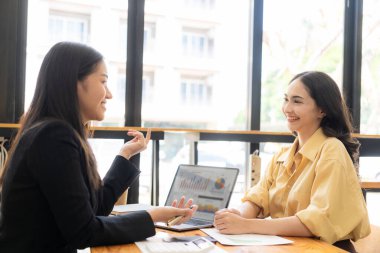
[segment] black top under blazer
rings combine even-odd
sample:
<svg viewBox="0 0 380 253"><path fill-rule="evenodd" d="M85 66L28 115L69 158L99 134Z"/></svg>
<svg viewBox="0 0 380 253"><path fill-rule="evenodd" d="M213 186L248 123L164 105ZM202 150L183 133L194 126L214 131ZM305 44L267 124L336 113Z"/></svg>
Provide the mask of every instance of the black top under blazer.
<svg viewBox="0 0 380 253"><path fill-rule="evenodd" d="M85 157L79 141L75 135L72 127L61 121L55 120L45 122L37 127L27 130L22 136L13 156L6 174L2 190L0 213L0 252L8 253L29 252L42 253L46 252L69 253L76 252L76 249L102 245L124 244L144 239L155 234L154 224L150 216L146 211L136 212L121 216L108 216L118 198L127 188L140 172L131 162L121 156L116 156L111 167L103 180L102 186L96 191L90 186L85 166Z"/></svg>

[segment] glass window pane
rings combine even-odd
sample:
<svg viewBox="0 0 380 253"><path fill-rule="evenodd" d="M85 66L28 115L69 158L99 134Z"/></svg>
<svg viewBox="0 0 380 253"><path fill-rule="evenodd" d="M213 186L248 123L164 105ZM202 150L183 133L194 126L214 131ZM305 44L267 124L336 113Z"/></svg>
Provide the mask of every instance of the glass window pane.
<svg viewBox="0 0 380 253"><path fill-rule="evenodd" d="M284 143L268 142L264 142L266 143L261 143L260 146L259 154L261 161L261 165L260 178L264 177L267 167L269 164L274 155L280 151L282 147L288 147L292 144L290 143Z"/></svg>
<svg viewBox="0 0 380 253"><path fill-rule="evenodd" d="M124 141L119 139L110 139L90 138L89 142L94 153L96 158L97 162L98 171L102 179L105 176L111 165L115 157L119 152L120 149L123 144Z"/></svg>
<svg viewBox="0 0 380 253"><path fill-rule="evenodd" d="M363 2L363 11L362 44L362 57L361 80L361 95L360 128L360 133L371 134L380 134L380 105L378 97L380 93L380 75L379 71L380 67L380 62L379 58L380 52L380 18L377 11L380 7L380 2L376 0L367 0ZM380 157L361 157L359 171L360 177L365 181L380 181ZM378 213L380 206L380 194L378 193L367 192L367 206L371 224L380 225L380 221Z"/></svg>
<svg viewBox="0 0 380 253"><path fill-rule="evenodd" d="M360 164L359 173L361 178L365 181L380 181L380 157L360 157Z"/></svg>
<svg viewBox="0 0 380 253"><path fill-rule="evenodd" d="M100 125L122 126L124 124L125 92L126 41L127 25L127 15L128 1L114 0L103 0L99 1L79 0L76 1L66 0L57 1L53 0L29 0L28 15L27 58L26 71L25 108L28 107L32 98L39 69L43 58L49 49L56 43L60 41L73 41L87 44L93 47L103 54L108 68L109 79L108 84L111 91L115 97L107 103L107 111L105 120Z"/></svg>
<svg viewBox="0 0 380 253"><path fill-rule="evenodd" d="M148 127L213 129L228 130L233 129L246 130L248 126L248 94L250 46L250 39L251 0L241 0L237 1L223 0L146 0L145 4L144 53L143 65L144 73L151 73L152 77L147 88L148 81L143 79L143 99L142 110L142 125ZM169 135L165 133L165 140L160 146L160 200L165 201L167 190L163 187L169 187L178 164L191 162L191 141L178 134ZM232 157L226 156L222 159L213 163L231 164ZM208 161L203 156L208 154L199 153L201 164ZM241 143L236 148L236 152L246 152ZM201 144L202 149L209 145L211 151L215 143ZM246 155L241 155L240 163L245 165ZM241 166L243 179L246 166ZM221 158L220 154L215 153L216 159Z"/></svg>
<svg viewBox="0 0 380 253"><path fill-rule="evenodd" d="M373 225L380 226L380 217L378 214L378 210L380 210L380 193L378 192L367 192L366 197L366 199L368 214L371 225Z"/></svg>
<svg viewBox="0 0 380 253"><path fill-rule="evenodd" d="M190 164L194 161L191 161L193 146L191 135L185 133L171 132L166 132L164 141L160 141L160 159L159 182L159 204L164 205L173 180L175 174L179 164Z"/></svg>
<svg viewBox="0 0 380 253"><path fill-rule="evenodd" d="M217 1L211 0L204 1L194 0L146 0L145 5L145 15L144 42L145 48L143 65L144 71L150 71L154 77L149 90L151 99L142 103L142 116L143 126L219 129L247 129L248 81L249 44L250 6L250 0L235 1L221 0ZM171 5L170 10L165 6Z"/></svg>
<svg viewBox="0 0 380 253"><path fill-rule="evenodd" d="M261 97L261 129L267 131L287 131L281 109L283 95L287 85L291 78L297 73L308 70L316 70L328 72L340 86L341 82L343 59L343 36L344 0L336 1L325 0L317 1L291 0L286 1L264 0L263 41L262 88Z"/></svg>
<svg viewBox="0 0 380 253"><path fill-rule="evenodd" d="M359 173L361 180L366 181L380 181L380 157L360 157L360 161ZM380 218L378 214L378 211L380 207L380 193L376 192L377 193L368 191L366 195L366 200L369 217L371 224L380 225Z"/></svg>
<svg viewBox="0 0 380 253"><path fill-rule="evenodd" d="M147 149L140 153L140 167L141 173L139 177L139 203L150 204L151 204L151 194L152 188L151 190L152 172L151 174L152 166L152 154L153 142L151 141L148 146Z"/></svg>
<svg viewBox="0 0 380 253"><path fill-rule="evenodd" d="M380 51L380 16L377 14L380 7L380 2L375 0L367 0L363 2L363 13L362 46L362 68L361 72L362 76L361 85L361 113L360 111L361 119L360 132L368 134L380 134L380 103L379 99L380 89L380 57L379 59Z"/></svg>

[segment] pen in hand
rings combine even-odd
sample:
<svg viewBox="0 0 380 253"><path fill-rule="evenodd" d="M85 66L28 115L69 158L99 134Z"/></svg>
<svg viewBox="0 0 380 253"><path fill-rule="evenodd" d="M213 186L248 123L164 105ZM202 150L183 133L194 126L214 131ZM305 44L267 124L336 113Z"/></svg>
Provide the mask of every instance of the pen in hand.
<svg viewBox="0 0 380 253"><path fill-rule="evenodd" d="M167 221L167 226L169 226L169 227L177 224L179 220L183 218L185 216L179 215L181 216L176 216L172 218ZM192 206L188 207L191 209L194 207Z"/></svg>
<svg viewBox="0 0 380 253"><path fill-rule="evenodd" d="M177 224L178 221L184 217L182 216L176 216L167 221L167 226L169 226L169 227L174 225Z"/></svg>

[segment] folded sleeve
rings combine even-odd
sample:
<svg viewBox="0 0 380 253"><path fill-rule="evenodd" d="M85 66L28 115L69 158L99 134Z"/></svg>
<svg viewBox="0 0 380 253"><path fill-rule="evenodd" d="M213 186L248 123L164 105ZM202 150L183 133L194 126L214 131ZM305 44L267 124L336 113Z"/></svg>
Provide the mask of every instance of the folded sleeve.
<svg viewBox="0 0 380 253"><path fill-rule="evenodd" d="M309 206L307 208L296 213L296 215L307 228L317 237L329 243L333 243L339 240L348 239L356 240L369 234L370 229L366 207L357 176L348 154L346 160L335 158L344 156L343 150L337 155L336 150L328 149L325 152L335 153L335 157L321 158L315 170L315 179L311 191L311 198Z"/></svg>

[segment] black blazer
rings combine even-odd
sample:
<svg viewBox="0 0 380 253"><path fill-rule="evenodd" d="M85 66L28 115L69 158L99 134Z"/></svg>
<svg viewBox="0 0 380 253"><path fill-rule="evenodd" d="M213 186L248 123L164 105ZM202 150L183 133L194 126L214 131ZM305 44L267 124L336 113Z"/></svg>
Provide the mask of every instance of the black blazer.
<svg viewBox="0 0 380 253"><path fill-rule="evenodd" d="M149 214L144 211L121 216L109 216L114 204L118 198L130 185L133 180L140 172L132 163L120 156L116 157L100 188L96 191L90 186L85 166L85 158L79 141L69 125L61 121L47 121L41 125L28 130L23 134L13 156L5 176L2 192L0 215L0 252L34 252L38 253L49 252L76 252L76 249L102 245L107 245L128 243L144 239L155 234L154 224Z"/></svg>

